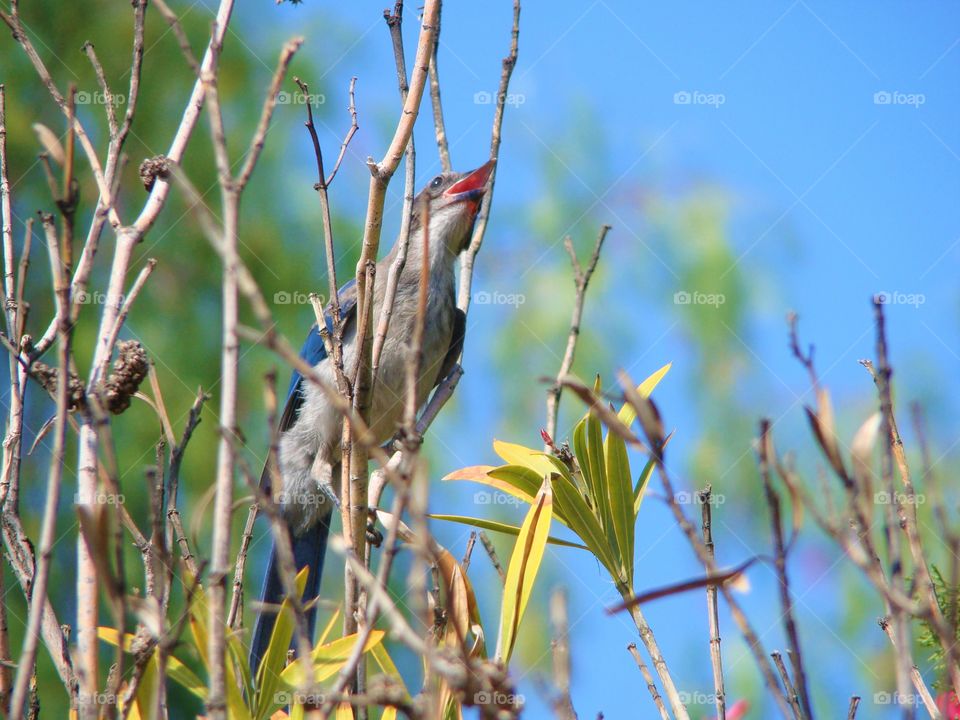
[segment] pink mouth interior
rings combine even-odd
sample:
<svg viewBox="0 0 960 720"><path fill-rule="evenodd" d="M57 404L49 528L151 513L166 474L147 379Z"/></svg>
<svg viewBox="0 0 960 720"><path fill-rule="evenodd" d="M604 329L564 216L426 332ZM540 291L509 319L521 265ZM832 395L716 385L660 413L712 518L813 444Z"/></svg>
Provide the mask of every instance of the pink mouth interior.
<svg viewBox="0 0 960 720"><path fill-rule="evenodd" d="M445 194L449 195L453 195L482 188L485 184L492 168L492 163L488 163L470 174L449 188Z"/></svg>

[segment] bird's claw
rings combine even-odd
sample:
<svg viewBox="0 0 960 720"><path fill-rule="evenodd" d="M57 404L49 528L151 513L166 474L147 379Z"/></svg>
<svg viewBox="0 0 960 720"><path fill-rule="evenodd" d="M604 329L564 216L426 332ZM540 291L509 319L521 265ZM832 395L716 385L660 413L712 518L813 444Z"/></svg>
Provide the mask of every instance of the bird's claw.
<svg viewBox="0 0 960 720"><path fill-rule="evenodd" d="M368 543L373 547L381 547L384 539L383 534L376 528L377 519L376 510L373 508L368 508L368 520L366 528L366 538Z"/></svg>

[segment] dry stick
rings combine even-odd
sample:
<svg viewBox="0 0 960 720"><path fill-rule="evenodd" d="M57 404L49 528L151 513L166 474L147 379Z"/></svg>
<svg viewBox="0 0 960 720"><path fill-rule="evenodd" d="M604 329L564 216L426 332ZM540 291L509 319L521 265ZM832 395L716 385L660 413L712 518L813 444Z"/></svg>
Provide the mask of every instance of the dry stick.
<svg viewBox="0 0 960 720"><path fill-rule="evenodd" d="M569 628L566 592L558 588L551 596L550 607L550 617L553 633L552 649L554 681L559 693L553 703L554 711L557 717L563 720L576 720L577 716L572 701L570 693L571 667L571 656L569 644Z"/></svg>
<svg viewBox="0 0 960 720"><path fill-rule="evenodd" d="M784 541L781 514L781 504L779 495L773 487L770 476L770 459L772 452L769 420L761 420L758 451L759 471L764 487L766 501L770 511L771 532L773 537L775 557L775 568L779 583L780 601L785 631L788 643L797 698L802 712L799 717L812 718L812 707L809 696L798 631L795 619L786 566L788 549Z"/></svg>
<svg viewBox="0 0 960 720"><path fill-rule="evenodd" d="M437 26L429 65L430 92L437 148L443 172L448 173L452 171L452 167L446 133L441 100L441 87L439 78L437 58L442 24L442 0L440 0L437 12Z"/></svg>
<svg viewBox="0 0 960 720"><path fill-rule="evenodd" d="M335 371L335 377L340 393L347 397L349 391L343 373L342 338L342 322L339 299L332 224L328 192L330 182L336 171L336 167L329 182L325 175L322 151L314 123L311 103L306 102L307 118L305 124L312 141L317 167L318 182L315 186L317 191L320 205L328 283L328 289L334 337L329 352ZM350 101L351 127L342 144L342 152L344 152L357 127L354 95L356 78L352 78L349 91ZM321 309L317 316L318 328L322 338L326 338L327 331L326 322ZM297 78L293 78L308 101L308 86Z"/></svg>
<svg viewBox="0 0 960 720"><path fill-rule="evenodd" d="M585 297L588 284L596 267L605 238L612 226L602 225L586 269L582 268L570 237L564 238L564 246L570 258L574 274L575 296L567 344L555 382L547 391L547 434L551 439L556 440L555 436L562 389L561 379L569 374L573 364L579 335ZM550 446L546 444L544 452L550 452Z"/></svg>
<svg viewBox="0 0 960 720"><path fill-rule="evenodd" d="M238 436L239 324L238 238L239 234L239 202L262 150L275 106L280 85L293 56L302 44L302 38L295 38L284 45L261 111L260 117L240 172L234 177L231 170L220 104L217 73L222 46L220 42L211 46L213 57L210 66L202 74L208 106L208 113L222 199L223 213L222 249L223 267L222 295L223 311L222 325L221 398L219 415L221 427L216 476L210 575L208 638L209 694L206 703L212 718L226 718L226 577L230 570L230 542L234 483L237 459L234 438Z"/></svg>
<svg viewBox="0 0 960 720"><path fill-rule="evenodd" d="M670 720L669 715L654 682L654 680L648 668L644 662L635 643L631 643L626 647L633 657L646 683L654 703L658 710L662 720Z"/></svg>
<svg viewBox="0 0 960 720"><path fill-rule="evenodd" d="M382 306L379 311L379 318L371 356L371 395L375 390L379 375L380 361L393 313L399 280L405 265L409 248L414 196L416 149L412 134L405 150L404 202L402 212L397 254L389 269ZM389 28L393 49L399 90L402 104L406 102L409 91L402 34L402 21L403 3L398 1L392 14L385 10L384 17ZM371 504L375 504L378 499L371 495Z"/></svg>
<svg viewBox="0 0 960 720"><path fill-rule="evenodd" d="M943 716L941 712L937 707L936 702L917 667L912 665L909 673L912 684L917 693L920 697L930 717L936 720L942 720ZM878 623L896 650L897 648L897 642L893 630L887 617L879 619ZM909 696L902 695L899 697L904 698Z"/></svg>
<svg viewBox="0 0 960 720"><path fill-rule="evenodd" d="M481 203L471 240L461 260L457 307L467 314L471 299L473 270L476 257L482 244L488 222L497 170L495 165L488 180L488 188ZM519 0L514 0L511 42L508 54L503 60L491 136L490 159L496 161L499 155L503 119L507 94L512 73L516 65L518 54L519 24L521 5Z"/></svg>
<svg viewBox="0 0 960 720"><path fill-rule="evenodd" d="M494 545L485 531L481 530L479 533L480 540L485 550L500 578L502 584L505 584L506 574L496 552Z"/></svg>
<svg viewBox="0 0 960 720"><path fill-rule="evenodd" d="M72 327L69 321L69 285L66 271L62 263L52 215L44 214L41 218L47 242L55 291L59 331L58 352L57 412L54 433L54 445L48 479L36 568L29 594L29 610L24 642L18 665L8 717L18 718L22 716L35 663L41 623L45 608L52 550L56 537L56 520L62 480L66 439L69 385L68 380Z"/></svg>
<svg viewBox="0 0 960 720"><path fill-rule="evenodd" d="M118 229L107 294L96 342L89 387L94 387L113 350L106 339L118 316L125 278L135 245L152 226L164 205L170 186L163 178L158 178L149 197L133 227ZM78 668L81 684L88 694L97 691L97 592L93 562L82 541L77 549L78 556L77 623ZM80 431L78 469L78 504L88 506L96 491L98 442L96 428L88 423L82 423ZM142 37L144 2L138 2L135 7L135 38L131 77L131 93L123 128L115 143L114 157L118 155L124 134L132 122L143 52ZM167 155L175 162L182 158L187 142L195 127L203 100L203 83L199 77ZM78 269L79 287L83 287L93 265L93 256L99 232L98 221L104 209L111 213L111 224L116 226L113 217L115 213L109 187L104 183L98 183L101 193L95 218ZM213 60L212 44L221 42L232 12L233 0L221 0L217 13L217 19L204 59L204 65L208 67ZM82 718L91 717L96 710L91 703L82 703L79 710ZM43 78L46 73L41 64L34 63ZM95 156L88 156L96 174ZM51 83L46 83L56 99L56 92Z"/></svg>
<svg viewBox="0 0 960 720"><path fill-rule="evenodd" d="M79 139L91 169L111 224L115 229L119 229L122 224L114 206L110 185L105 176L104 171L92 142L70 106L70 100L57 88L53 79L32 43L20 19L17 2L13 2L10 7L10 15L0 9L0 18L10 29L15 39L21 46L47 90L68 121L71 129Z"/></svg>
<svg viewBox="0 0 960 720"><path fill-rule="evenodd" d="M722 583L719 588L741 633L744 637L767 685L784 716L791 715L788 701L781 690L776 676L766 656L759 638L730 589ZM710 558L695 528L677 502L672 482L659 453L655 456L657 461L657 468L668 504L673 513L674 517L701 563L705 565L709 573L718 572L715 562ZM669 688L662 676L665 692L669 693ZM655 439L649 438L652 444Z"/></svg>
<svg viewBox="0 0 960 720"><path fill-rule="evenodd" d="M375 264L379 248L384 204L387 186L400 161L412 134L414 124L418 115L425 85L439 6L437 0L426 0L409 90L394 136L386 153L379 163L367 160L371 175L362 247L356 270L356 280L358 303L357 347L358 357L358 373L354 388L353 406L359 416L368 422L372 371L373 314L370 310L373 295L369 267ZM368 496L368 453L362 444L357 444L357 434L351 422L345 422L345 429L350 428L351 438L348 457L344 461L349 468L349 493L357 507L350 507L352 537L350 542L360 558L365 558L365 525ZM356 607L346 606L344 612L344 631L351 632L357 630L353 616ZM358 598L359 587L348 570L346 594L352 599Z"/></svg>
<svg viewBox="0 0 960 720"><path fill-rule="evenodd" d="M718 613L717 590L715 584L709 584L706 588L710 642L710 655L713 672L715 699L718 720L726 720L726 704ZM704 545L711 560L715 562L715 552L712 531L712 489L709 484L699 495L702 521L701 527Z"/></svg>
<svg viewBox="0 0 960 720"><path fill-rule="evenodd" d="M771 656L780 676L795 720L800 720L804 717L801 709L797 691L783 662L780 652L774 651Z"/></svg>
<svg viewBox="0 0 960 720"><path fill-rule="evenodd" d="M892 449L904 489L906 502L895 502L899 523L905 533L915 569L916 582L922 596L926 603L928 619L946 656L948 673L954 691L960 698L960 666L956 661L957 645L956 632L944 615L937 599L922 540L918 529L917 498L893 409L884 321L882 312L879 308L876 312L878 333L878 365L887 367L886 378L867 360L860 362L870 372L881 396L881 405L888 409L887 422L890 434L887 443ZM896 495L891 495L891 507L896 499Z"/></svg>
<svg viewBox="0 0 960 720"><path fill-rule="evenodd" d="M3 255L3 287L7 334L16 347L20 346L18 289L14 275L15 256L12 223L12 203L7 164L5 115L6 111L5 85L0 84L0 208ZM21 380L21 370L16 357L11 353L8 358L8 367L10 387L10 404L8 418L8 429L3 442L3 471L0 480L0 512L16 512L17 488L19 484L19 463L21 448L23 405L20 388ZM12 689L11 656L6 609L5 603L0 609L0 707L6 707L9 694ZM0 592L6 591L4 587L0 587Z"/></svg>
<svg viewBox="0 0 960 720"><path fill-rule="evenodd" d="M416 463L420 445L416 433L417 389L422 363L422 350L428 298L430 270L429 263L429 206L426 197L421 207L424 228L419 281L417 311L411 336L409 352L405 365L404 448L400 463L409 468ZM366 603L366 592L360 592L358 598L358 636L348 661L341 670L335 688L337 693L341 692L352 680L356 672L357 692L364 692L360 661L366 644L380 610L377 600L373 599ZM388 532L386 551L377 574L377 581L386 589L399 535L399 523L395 522ZM398 485L392 515L398 520L410 501L410 488L409 482ZM369 568L370 558L365 557L365 565Z"/></svg>
<svg viewBox="0 0 960 720"><path fill-rule="evenodd" d="M138 99L144 47L144 27L146 0L133 0L134 20L132 57L129 71L130 79L127 94L127 102L122 125L118 125L113 102L106 103L106 111L109 128L109 140L103 173L105 182L110 188L109 197L117 197L122 168L125 161L122 149L130 131ZM71 318L75 322L81 309L80 299L84 297L96 254L99 247L99 239L107 219L108 199L101 196L97 200L90 226L72 282L73 304ZM105 96L109 98L114 97L108 86L101 66L91 45L87 43L84 48L93 66ZM42 353L48 343L53 341L55 329L52 323L36 345L37 354Z"/></svg>
<svg viewBox="0 0 960 720"><path fill-rule="evenodd" d="M847 720L854 720L856 716L857 710L861 700L861 696L852 696L850 700L847 717Z"/></svg>
<svg viewBox="0 0 960 720"><path fill-rule="evenodd" d="M878 361L877 384L880 398L882 451L881 456L881 475L884 489L891 501L887 504L884 530L890 569L890 583L895 587L901 587L907 593L902 560L902 538L898 530L897 507L900 503L894 486L891 418L892 414L892 402L889 387L891 372L887 359L882 304L875 298L876 348ZM895 607L891 609L893 629L892 640L896 656L897 690L903 698L909 693L911 669L914 665L911 650L912 643L908 618L902 609ZM912 705L905 709L905 716L913 717Z"/></svg>

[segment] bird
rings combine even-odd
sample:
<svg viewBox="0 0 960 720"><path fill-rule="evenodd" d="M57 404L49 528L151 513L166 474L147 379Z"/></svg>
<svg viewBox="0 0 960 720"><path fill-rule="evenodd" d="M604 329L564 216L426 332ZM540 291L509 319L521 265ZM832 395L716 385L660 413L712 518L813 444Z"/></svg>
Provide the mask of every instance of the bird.
<svg viewBox="0 0 960 720"><path fill-rule="evenodd" d="M469 245L476 218L494 166L493 160L467 173L443 172L429 181L413 202L406 260L399 275L390 324L383 345L376 382L370 400L369 425L378 445L394 436L403 414L406 365L410 338L418 311L418 298L425 246L428 254L429 280L416 405L423 405L430 391L455 367L463 347L466 315L457 307L455 297L455 267L457 258ZM316 600L319 592L332 513L339 495L342 414L329 400L323 389L293 371L279 425L276 473L264 469L260 489L270 498L272 479L278 477L283 486L272 493L290 540L297 572L309 567L303 598L309 639L313 638L316 622ZM280 576L276 545L274 540L260 595L261 601L250 646L250 670L255 678L270 641L278 607L286 595ZM353 279L339 289L343 367L351 369L356 355L357 323L357 288ZM300 355L328 385L335 386L335 369L326 351L317 323L312 326ZM387 255L377 263L373 294L374 323L383 309L388 273L403 244L399 237ZM329 332L333 332L332 305L326 305L324 320ZM425 229L424 216L430 218Z"/></svg>

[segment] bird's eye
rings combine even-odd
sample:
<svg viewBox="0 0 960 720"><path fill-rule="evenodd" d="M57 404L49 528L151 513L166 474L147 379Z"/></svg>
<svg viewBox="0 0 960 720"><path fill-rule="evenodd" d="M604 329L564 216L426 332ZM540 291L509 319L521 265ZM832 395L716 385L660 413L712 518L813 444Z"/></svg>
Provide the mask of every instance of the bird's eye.
<svg viewBox="0 0 960 720"><path fill-rule="evenodd" d="M430 185L431 188L435 189L439 188L442 184L443 180L442 176L437 175L431 182Z"/></svg>

